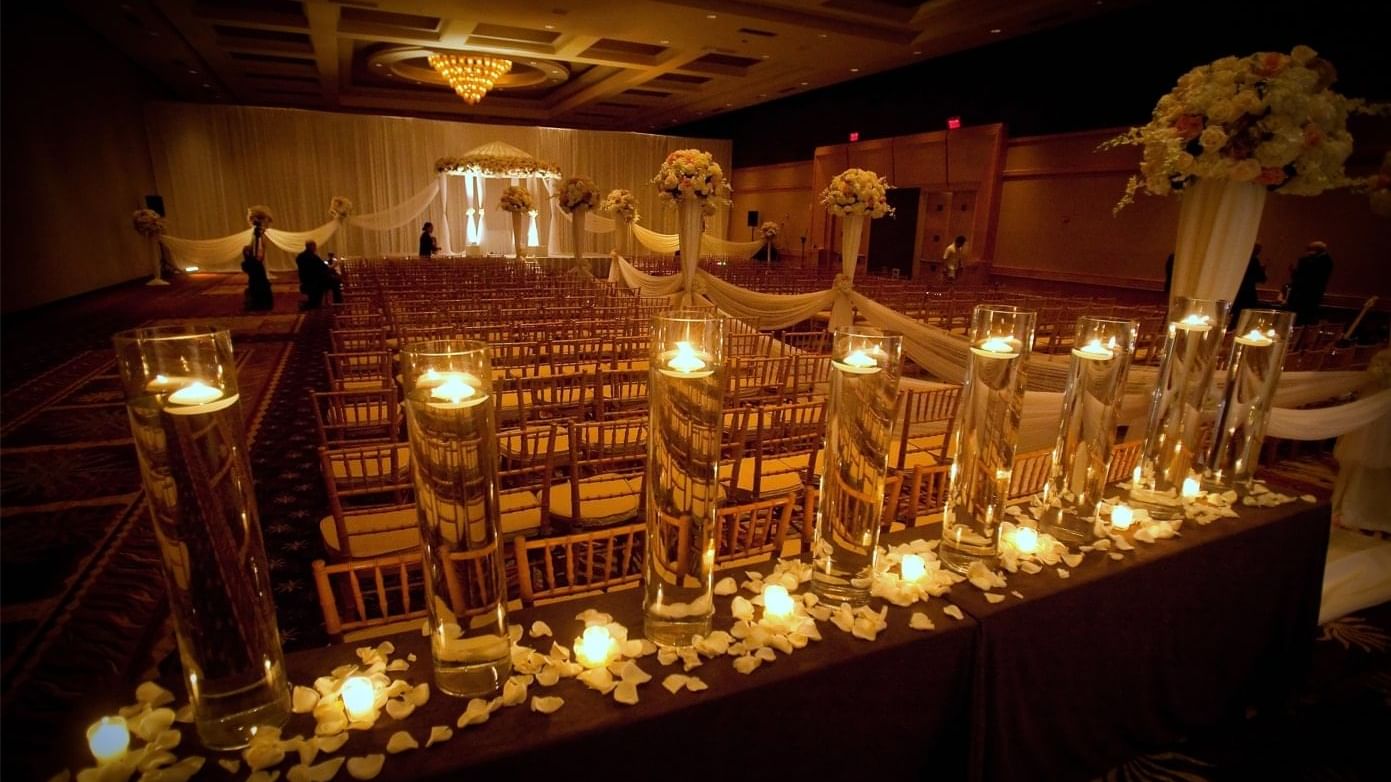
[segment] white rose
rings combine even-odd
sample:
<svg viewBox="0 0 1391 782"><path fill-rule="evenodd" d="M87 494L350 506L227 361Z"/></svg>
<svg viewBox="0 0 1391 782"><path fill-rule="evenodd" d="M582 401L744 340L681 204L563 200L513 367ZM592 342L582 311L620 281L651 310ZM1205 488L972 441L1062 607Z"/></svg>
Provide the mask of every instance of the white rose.
<svg viewBox="0 0 1391 782"><path fill-rule="evenodd" d="M1294 61L1301 65L1306 65L1317 57L1317 52L1309 46L1303 45L1296 45L1290 54Z"/></svg>
<svg viewBox="0 0 1391 782"><path fill-rule="evenodd" d="M1242 182L1248 182L1253 180L1261 174L1261 164L1256 160L1250 158L1237 162L1231 169L1230 177L1233 181Z"/></svg>

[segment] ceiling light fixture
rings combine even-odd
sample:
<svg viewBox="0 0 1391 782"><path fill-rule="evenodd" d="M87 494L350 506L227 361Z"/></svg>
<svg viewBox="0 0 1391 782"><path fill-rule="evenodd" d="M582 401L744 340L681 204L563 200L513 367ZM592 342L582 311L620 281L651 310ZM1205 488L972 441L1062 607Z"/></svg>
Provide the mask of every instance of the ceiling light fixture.
<svg viewBox="0 0 1391 782"><path fill-rule="evenodd" d="M860 69L857 67L853 67L849 69L851 73L858 73Z"/></svg>
<svg viewBox="0 0 1391 782"><path fill-rule="evenodd" d="M710 20L713 20L718 18L717 14L708 14L707 13L706 18Z"/></svg>
<svg viewBox="0 0 1391 782"><path fill-rule="evenodd" d="M464 102L470 105L477 105L488 91L492 89L500 78L511 70L512 62L506 59L474 54L435 53L428 57L428 64L442 76Z"/></svg>
<svg viewBox="0 0 1391 782"><path fill-rule="evenodd" d="M993 28L988 31L992 34L999 34L1003 31L1002 30L1001 28Z"/></svg>

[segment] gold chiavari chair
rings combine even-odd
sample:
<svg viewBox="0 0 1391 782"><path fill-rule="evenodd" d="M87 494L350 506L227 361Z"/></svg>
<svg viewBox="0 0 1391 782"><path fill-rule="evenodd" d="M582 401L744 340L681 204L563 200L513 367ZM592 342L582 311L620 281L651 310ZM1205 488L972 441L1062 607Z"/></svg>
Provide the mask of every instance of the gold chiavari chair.
<svg viewBox="0 0 1391 782"><path fill-rule="evenodd" d="M391 352L382 351L346 353L326 353L324 357L331 388L338 390L362 390L382 388L394 388Z"/></svg>
<svg viewBox="0 0 1391 782"><path fill-rule="evenodd" d="M343 448L321 449L321 461L331 514L323 518L319 526L325 548L334 560L368 558L410 549L420 544L419 531L413 498L414 488L409 469L409 451L404 445L395 443L380 443Z"/></svg>
<svg viewBox="0 0 1391 782"><path fill-rule="evenodd" d="M727 567L764 561L781 554L796 498L793 493L776 498L740 505L728 505L718 508L717 516L716 566Z"/></svg>
<svg viewBox="0 0 1391 782"><path fill-rule="evenodd" d="M954 420L961 387L951 386L942 388L905 391L902 395L902 413L897 437L891 452L891 465L897 470L907 470L922 464L945 463L949 437Z"/></svg>
<svg viewBox="0 0 1391 782"><path fill-rule="evenodd" d="M523 604L529 606L634 586L640 582L642 575L643 549L645 542L645 524L630 524L602 529L534 540L519 535L514 542L520 595Z"/></svg>
<svg viewBox="0 0 1391 782"><path fill-rule="evenodd" d="M395 390L388 388L348 391L310 392L315 414L316 429L320 446L337 446L358 443L400 440L403 421Z"/></svg>
<svg viewBox="0 0 1391 782"><path fill-rule="evenodd" d="M331 563L316 559L311 566L327 634L337 643L356 642L415 629L427 614L423 569L420 553L410 553ZM343 596L345 607L339 608L339 595Z"/></svg>

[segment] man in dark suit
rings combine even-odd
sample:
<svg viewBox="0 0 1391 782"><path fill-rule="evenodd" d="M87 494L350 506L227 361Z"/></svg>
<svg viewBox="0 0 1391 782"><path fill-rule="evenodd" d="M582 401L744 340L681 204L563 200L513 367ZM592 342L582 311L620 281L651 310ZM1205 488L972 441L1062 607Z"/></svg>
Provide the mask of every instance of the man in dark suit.
<svg viewBox="0 0 1391 782"><path fill-rule="evenodd" d="M1284 308L1295 313L1297 326L1316 322L1320 314L1322 300L1332 273L1333 264L1325 243L1320 240L1309 244L1305 254L1297 260L1292 270L1289 285L1289 291Z"/></svg>
<svg viewBox="0 0 1391 782"><path fill-rule="evenodd" d="M1242 310L1259 308L1261 304L1257 287L1261 283L1266 282L1267 278L1265 268L1260 258L1262 244L1256 243L1249 261L1248 266L1231 307L1231 322L1233 327L1238 326Z"/></svg>
<svg viewBox="0 0 1391 782"><path fill-rule="evenodd" d="M305 243L305 249L295 258L300 284L300 291L308 298L302 306L306 309L315 309L321 306L324 295L331 287L327 265L316 253L317 243L311 240Z"/></svg>

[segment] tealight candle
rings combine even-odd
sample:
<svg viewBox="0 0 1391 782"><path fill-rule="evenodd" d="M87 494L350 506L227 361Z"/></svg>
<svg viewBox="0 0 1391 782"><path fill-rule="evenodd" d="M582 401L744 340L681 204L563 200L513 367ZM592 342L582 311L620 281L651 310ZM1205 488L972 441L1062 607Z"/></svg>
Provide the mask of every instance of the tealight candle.
<svg viewBox="0 0 1391 782"><path fill-rule="evenodd" d="M1200 483L1196 477L1190 475L1183 481L1181 492L1181 497L1186 500L1196 499L1200 493Z"/></svg>
<svg viewBox="0 0 1391 782"><path fill-rule="evenodd" d="M1033 554L1037 552L1039 547L1039 540L1037 531L1031 527L1019 527L1014 530L1011 542L1020 553L1029 554Z"/></svg>
<svg viewBox="0 0 1391 782"><path fill-rule="evenodd" d="M900 563L900 572L902 580L906 582L916 582L923 578L926 571L925 562L921 556L909 553L904 555Z"/></svg>
<svg viewBox="0 0 1391 782"><path fill-rule="evenodd" d="M841 359L832 362L839 370L853 374L872 374L880 371L877 360L864 350L856 349Z"/></svg>
<svg viewBox="0 0 1391 782"><path fill-rule="evenodd" d="M1211 330L1211 319L1208 315L1196 313L1191 313L1182 319L1171 324L1177 328L1186 331L1194 331L1205 332Z"/></svg>
<svg viewBox="0 0 1391 782"><path fill-rule="evenodd" d="M708 364L689 341L677 341L675 350L664 354L663 359L664 366L659 366L660 371L666 375L679 378L703 378L713 374L713 370L707 368Z"/></svg>
<svg viewBox="0 0 1391 782"><path fill-rule="evenodd" d="M1253 328L1248 334L1235 336L1234 341L1239 344L1255 347L1267 347L1273 344L1274 340L1268 335L1257 328Z"/></svg>
<svg viewBox="0 0 1391 782"><path fill-rule="evenodd" d="M1111 525L1113 529L1123 531L1128 529L1133 524L1133 511L1127 504L1118 504L1111 510Z"/></svg>
<svg viewBox="0 0 1391 782"><path fill-rule="evenodd" d="M364 676L352 676L345 681L340 692L346 713L350 721L366 721L371 719L374 713L376 696L375 688L371 680Z"/></svg>
<svg viewBox="0 0 1391 782"><path fill-rule="evenodd" d="M785 587L779 584L772 584L765 587L762 594L764 603L764 619L772 621L781 622L791 618L794 608L794 603Z"/></svg>
<svg viewBox="0 0 1391 782"><path fill-rule="evenodd" d="M1094 338L1083 347L1072 349L1072 354L1080 358L1090 360L1108 360L1114 358L1114 350L1115 344L1113 338L1109 347L1103 344L1099 338Z"/></svg>
<svg viewBox="0 0 1391 782"><path fill-rule="evenodd" d="M118 716L108 716L91 725L86 732L90 750L98 764L105 764L119 759L125 755L130 743L130 733L125 718Z"/></svg>
<svg viewBox="0 0 1391 782"><path fill-rule="evenodd" d="M592 625L586 628L579 641L574 648L577 661L587 668L593 669L607 665L611 658L616 644L607 627L603 625Z"/></svg>
<svg viewBox="0 0 1391 782"><path fill-rule="evenodd" d="M463 373L455 372L438 373L439 383L430 388L431 401L429 406L440 409L459 409L473 406L482 403L487 396L478 394L475 386L470 382L473 378Z"/></svg>
<svg viewBox="0 0 1391 782"><path fill-rule="evenodd" d="M206 405L222 398L223 392L219 389L208 385L200 381L196 380L170 394L167 401L171 404L186 406Z"/></svg>
<svg viewBox="0 0 1391 782"><path fill-rule="evenodd" d="M983 341L978 345L970 347L974 354L987 358L1002 359L1012 358L1018 355L1013 341L1000 337L992 337Z"/></svg>

